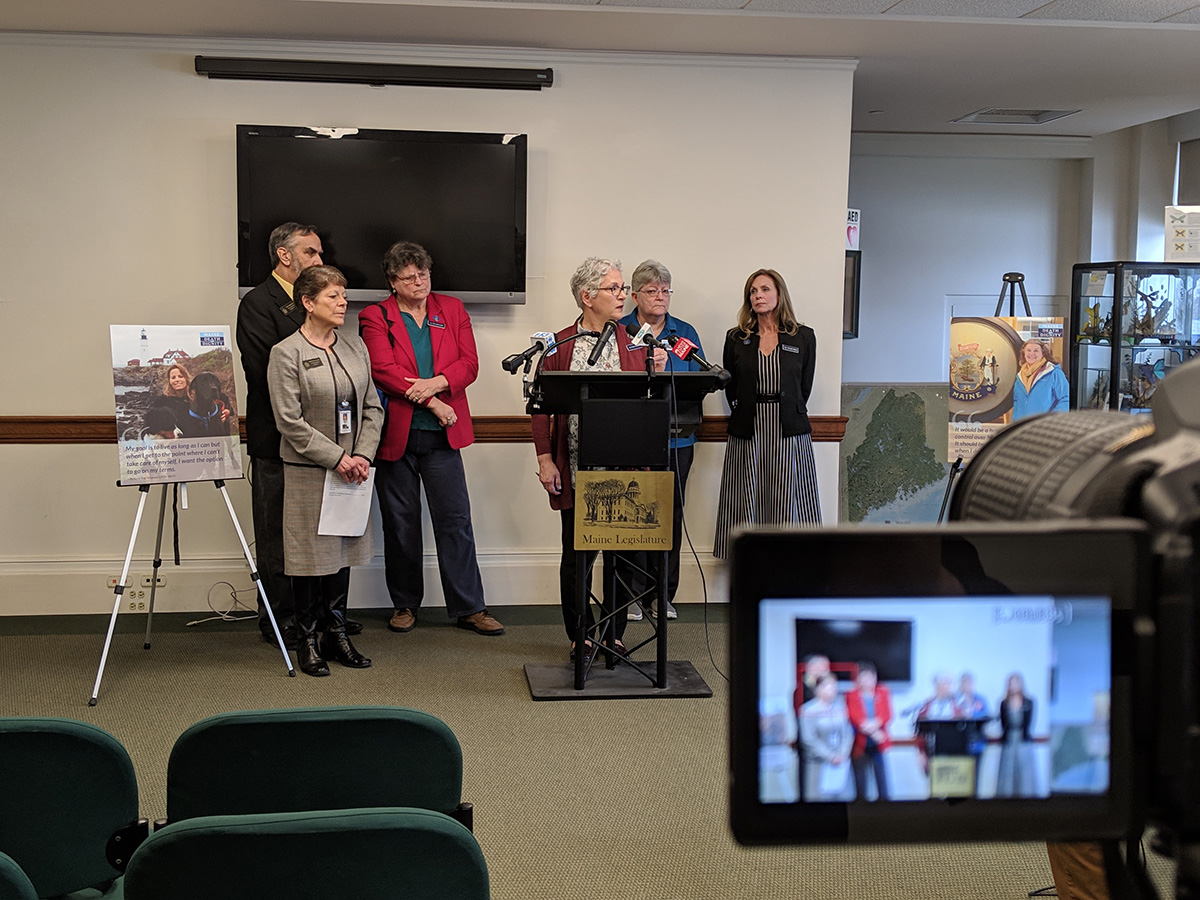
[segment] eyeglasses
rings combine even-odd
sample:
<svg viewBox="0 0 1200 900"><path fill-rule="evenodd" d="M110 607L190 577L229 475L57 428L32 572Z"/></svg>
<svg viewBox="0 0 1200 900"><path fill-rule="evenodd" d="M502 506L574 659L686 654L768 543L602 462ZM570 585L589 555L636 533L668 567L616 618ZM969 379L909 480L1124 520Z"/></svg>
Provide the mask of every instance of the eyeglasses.
<svg viewBox="0 0 1200 900"><path fill-rule="evenodd" d="M413 285L420 281L428 281L431 275L430 270L421 270L414 274L409 276L395 278L394 280L407 286Z"/></svg>
<svg viewBox="0 0 1200 900"><path fill-rule="evenodd" d="M658 288L652 289L648 288L644 288L633 292L652 298L661 297L668 300L674 291L669 288Z"/></svg>
<svg viewBox="0 0 1200 900"><path fill-rule="evenodd" d="M629 285L625 284L626 285L601 286L597 288L597 291L605 291L615 296L622 293L627 293L630 289Z"/></svg>

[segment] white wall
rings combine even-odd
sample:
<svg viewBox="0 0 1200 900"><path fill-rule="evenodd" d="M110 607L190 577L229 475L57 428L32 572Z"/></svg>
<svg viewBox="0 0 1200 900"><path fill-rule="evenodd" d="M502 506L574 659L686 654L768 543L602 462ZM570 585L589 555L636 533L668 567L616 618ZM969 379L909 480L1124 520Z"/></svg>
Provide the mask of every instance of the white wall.
<svg viewBox="0 0 1200 900"><path fill-rule="evenodd" d="M953 315L993 315L1005 272L1023 271L1034 314L1068 315L1071 265L1077 261L1081 165L1075 159L872 155L851 157L850 206L861 209L862 270L859 338L843 343L843 380L850 383L944 382L949 319Z"/></svg>
<svg viewBox="0 0 1200 900"><path fill-rule="evenodd" d="M1080 215L1091 226L1088 240L1081 240L1081 261L1106 261L1135 258L1136 244L1136 216L1131 207L1135 200L1134 171L1133 128L1096 137L1094 144L1096 155L1084 161L1085 175Z"/></svg>
<svg viewBox="0 0 1200 900"><path fill-rule="evenodd" d="M0 35L0 188L0 244L11 264L0 288L0 326L9 336L0 415L109 415L113 411L106 328L111 322L232 323L236 307L234 126L242 123L529 133L530 151L528 304L472 310L483 370L469 397L476 415L521 414L520 381L501 372L499 358L524 346L531 331L567 325L575 313L566 281L587 254L619 256L631 268L648 255L664 261L675 274L675 312L697 325L710 355L719 356L722 334L733 322L745 274L760 266L776 267L786 276L821 347L812 412L837 415L841 365L842 233L848 173L852 62L447 50L419 54L403 48ZM0 613L85 612L110 608L103 581L125 554L137 492L116 488L115 446L0 446L0 465L8 474L0 532ZM530 445L477 445L464 452L486 587L491 603L554 603L559 532L536 479ZM209 81L192 70L194 54L298 56L370 60L553 66L555 87L539 93ZM181 526L185 571L170 570L160 609L198 609L217 577L249 586L223 506L211 487L195 486ZM723 445L701 445L689 492L688 523L701 559L709 563ZM836 517L837 446L817 445L820 486L827 520ZM352 605L386 605L378 556L355 580ZM248 484L229 485L244 528L250 529ZM139 540L137 558L148 559L153 548L152 515ZM699 588L694 566L685 564L683 592ZM711 397L708 412L724 413L724 402ZM427 579L431 598L439 600L436 576Z"/></svg>
<svg viewBox="0 0 1200 900"><path fill-rule="evenodd" d="M1134 129L1137 151L1136 178L1137 205L1135 247L1135 260L1161 263L1165 258L1165 207L1174 203L1174 179L1178 153L1177 144L1171 142L1169 124L1166 119L1141 125Z"/></svg>
<svg viewBox="0 0 1200 900"><path fill-rule="evenodd" d="M1080 262L1163 257L1163 207L1172 201L1176 144L1200 128L1195 117L1183 116L1091 138L961 135L855 135L852 143L849 206L862 209L862 276L859 338L843 344L843 381L851 383L938 382L944 380L949 318L953 315L992 315L1005 271L1023 271L1034 315L1069 315L1071 267Z"/></svg>

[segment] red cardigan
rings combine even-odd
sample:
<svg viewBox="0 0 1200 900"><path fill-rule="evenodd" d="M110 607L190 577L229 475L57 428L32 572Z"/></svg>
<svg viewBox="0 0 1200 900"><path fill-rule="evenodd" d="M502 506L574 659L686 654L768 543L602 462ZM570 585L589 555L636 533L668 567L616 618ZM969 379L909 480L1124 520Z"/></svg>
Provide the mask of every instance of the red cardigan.
<svg viewBox="0 0 1200 900"><path fill-rule="evenodd" d="M860 729L863 722L868 718L863 705L861 692L857 688L845 695L848 716L855 729L855 735L851 753L852 757L861 757L866 750L867 736ZM876 744L881 751L892 747L892 741L887 732L887 726L893 716L889 690L885 686L877 684L875 690L875 718L879 720L884 732L884 739Z"/></svg>
<svg viewBox="0 0 1200 900"><path fill-rule="evenodd" d="M389 398L385 427L376 458L394 462L403 456L409 435L414 404L404 398L404 392L411 386L406 377L419 378L413 347L396 298L392 295L381 303L368 306L359 313L359 330L369 354L374 382ZM446 376L450 386L437 397L450 405L457 415L457 423L445 429L450 447L459 450L475 441L465 389L477 379L478 357L470 319L461 301L453 296L430 293L427 299L426 316L429 324L435 374ZM391 324L391 339L384 313Z"/></svg>
<svg viewBox="0 0 1200 900"><path fill-rule="evenodd" d="M561 492L557 495L547 493L551 508L557 510L573 509L573 486L571 482L568 439L568 417L564 415L535 414L530 417L536 454L552 453L554 462L560 473L562 484ZM629 344L628 336L619 330L615 336L620 356L621 369L625 371L645 371L647 347ZM539 367L545 371L569 371L575 342L571 341L563 346L553 348L543 356ZM556 342L560 342L577 332L578 320L554 335Z"/></svg>

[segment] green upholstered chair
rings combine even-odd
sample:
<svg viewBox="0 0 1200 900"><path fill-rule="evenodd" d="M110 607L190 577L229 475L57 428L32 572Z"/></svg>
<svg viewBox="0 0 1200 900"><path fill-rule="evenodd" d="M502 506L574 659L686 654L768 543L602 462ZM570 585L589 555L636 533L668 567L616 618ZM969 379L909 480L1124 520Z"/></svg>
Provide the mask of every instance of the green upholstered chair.
<svg viewBox="0 0 1200 900"><path fill-rule="evenodd" d="M138 819L138 792L132 763L124 747L109 732L88 723L56 718L0 718L0 769L6 780L0 795L0 851L15 859L40 897L52 897L96 886L105 891L117 879L138 841L145 835L146 822Z"/></svg>
<svg viewBox="0 0 1200 900"><path fill-rule="evenodd" d="M463 825L438 812L413 809L375 808L191 818L156 829L131 857L124 882L124 900L343 900L486 900L489 896L488 872L477 841Z"/></svg>
<svg viewBox="0 0 1200 900"><path fill-rule="evenodd" d="M6 854L0 852L0 900L37 900L37 894L33 885L18 864Z"/></svg>
<svg viewBox="0 0 1200 900"><path fill-rule="evenodd" d="M199 816L375 807L415 807L449 814L471 830L473 808L462 800L462 750L447 724L431 714L401 707L365 706L285 709L233 712L208 717L187 729L177 740L170 755L167 777L167 820L172 823Z"/></svg>

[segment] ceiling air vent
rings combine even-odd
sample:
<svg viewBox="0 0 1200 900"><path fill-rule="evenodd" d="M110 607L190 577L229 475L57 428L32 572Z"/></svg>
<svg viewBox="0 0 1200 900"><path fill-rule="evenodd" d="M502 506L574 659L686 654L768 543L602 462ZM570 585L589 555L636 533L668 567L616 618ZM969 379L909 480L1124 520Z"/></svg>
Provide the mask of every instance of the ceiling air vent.
<svg viewBox="0 0 1200 900"><path fill-rule="evenodd" d="M987 107L951 120L953 123L976 124L1041 125L1080 112L1080 110L1004 108L1000 107Z"/></svg>

